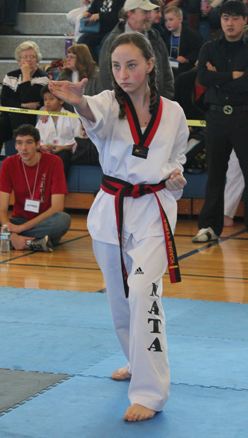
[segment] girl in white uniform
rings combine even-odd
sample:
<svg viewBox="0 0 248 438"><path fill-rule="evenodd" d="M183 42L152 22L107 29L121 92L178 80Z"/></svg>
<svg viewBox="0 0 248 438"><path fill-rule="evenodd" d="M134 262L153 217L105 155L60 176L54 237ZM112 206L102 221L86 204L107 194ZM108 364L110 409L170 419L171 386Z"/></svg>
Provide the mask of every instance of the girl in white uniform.
<svg viewBox="0 0 248 438"><path fill-rule="evenodd" d="M115 91L105 91L96 96L88 97L82 95L86 79L77 84L65 82L50 82L50 89L53 93L74 106L85 127L88 135L99 151L99 160L105 175L101 189L95 200L88 217L88 227L93 240L94 253L104 276L115 329L123 351L128 361L128 365L113 373L112 378L118 380L130 378L129 397L131 404L123 417L129 421L145 420L152 417L162 409L169 396L170 377L165 329L165 318L161 303L162 289L162 279L167 266L167 253L172 277L177 269L171 242L165 246L165 235L169 234L167 225L163 228L158 200L166 213L173 231L176 223L177 209L175 195L179 198L186 182L182 174L188 135L188 129L184 113L178 104L157 96L153 53L149 41L140 33L121 34L114 42L110 52L110 59ZM122 187L126 195L121 201Z"/></svg>

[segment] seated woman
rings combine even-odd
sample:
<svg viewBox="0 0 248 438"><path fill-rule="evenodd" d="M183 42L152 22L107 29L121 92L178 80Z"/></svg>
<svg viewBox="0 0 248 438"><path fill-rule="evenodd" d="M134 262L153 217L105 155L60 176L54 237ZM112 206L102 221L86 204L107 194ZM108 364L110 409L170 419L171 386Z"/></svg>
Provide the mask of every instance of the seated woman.
<svg viewBox="0 0 248 438"><path fill-rule="evenodd" d="M70 11L66 16L66 18L71 27L74 29L74 33L69 35L74 37L74 38L77 43L78 38L83 34L79 32L80 22L84 12L86 12L90 5L90 3L94 0L81 0L81 6L77 8Z"/></svg>
<svg viewBox="0 0 248 438"><path fill-rule="evenodd" d="M88 46L94 61L98 63L98 55L96 47L99 46L102 40L114 27L118 22L118 13L124 5L124 0L93 0L93 1L88 11L83 14L83 17L87 17L92 24L99 20L100 22L100 31L97 33L94 32L90 33L84 33L78 40L78 44L85 44Z"/></svg>
<svg viewBox="0 0 248 438"><path fill-rule="evenodd" d="M58 81L66 80L75 83L79 82L85 78L89 78L85 88L87 95L92 96L101 92L102 88L98 79L98 68L92 57L88 48L85 44L80 44L78 45L74 45L68 48L67 64L61 71L58 77ZM74 164L88 164L99 165L98 158L98 154L96 148L83 130L84 134L79 136L77 134L77 148L71 159ZM48 122L48 116L42 115L40 119L39 127ZM74 112L74 107L65 102L62 107L68 111ZM68 168L65 172L67 175Z"/></svg>
<svg viewBox="0 0 248 438"><path fill-rule="evenodd" d="M86 86L86 93L91 96L97 94L101 91L96 88L98 83L97 79L98 75L98 68L96 64L93 60L88 47L84 44L80 44L78 45L74 45L68 48L67 64L61 71L58 77L57 81L63 80L67 80L74 83L79 82L84 78L88 78L88 82Z"/></svg>
<svg viewBox="0 0 248 438"><path fill-rule="evenodd" d="M45 72L39 69L37 65L42 58L39 48L35 42L28 41L19 45L15 51L15 58L20 65L20 68L5 75L3 82L1 100L1 106L28 109L38 110L43 104L40 92L43 86L49 83L49 77ZM36 122L36 115L21 113L9 113L3 111L0 117L0 150L1 150L3 142L12 139L12 131L23 124L30 124L35 126Z"/></svg>

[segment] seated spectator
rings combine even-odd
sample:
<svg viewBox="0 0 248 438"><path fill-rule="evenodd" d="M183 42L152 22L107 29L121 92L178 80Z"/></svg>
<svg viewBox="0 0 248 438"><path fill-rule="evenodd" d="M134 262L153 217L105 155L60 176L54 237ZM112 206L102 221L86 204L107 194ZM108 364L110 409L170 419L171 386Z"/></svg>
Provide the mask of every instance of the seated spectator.
<svg viewBox="0 0 248 438"><path fill-rule="evenodd" d="M77 42L78 38L83 34L79 32L80 22L84 12L86 12L93 0L81 0L81 7L71 10L66 16L66 18L70 25L74 30L74 33L70 34L70 36L74 36L75 41Z"/></svg>
<svg viewBox="0 0 248 438"><path fill-rule="evenodd" d="M88 78L88 82L85 87L85 94L92 96L102 91L97 80L98 74L98 69L97 64L93 60L87 45L83 44L77 44L79 45L74 45L68 48L67 63L65 67L61 71L58 77L57 81L63 80L67 80L74 83L79 82L84 78Z"/></svg>
<svg viewBox="0 0 248 438"><path fill-rule="evenodd" d="M13 27L16 26L17 22L17 16L18 10L19 0L0 0L0 35L17 35L21 33Z"/></svg>
<svg viewBox="0 0 248 438"><path fill-rule="evenodd" d="M71 222L69 214L63 212L64 208L64 196L68 193L61 159L54 155L39 150L40 146L40 140L39 131L31 125L21 125L14 133L15 144L18 154L7 158L2 163L0 175L0 219L1 225L6 224L10 231L11 249L52 252L53 246L58 244L61 238L68 230ZM10 197L13 189L15 198L12 217L8 219L8 212Z"/></svg>
<svg viewBox="0 0 248 438"><path fill-rule="evenodd" d="M88 17L90 22L94 23L99 20L100 22L100 31L97 33L84 33L78 40L78 44L85 44L88 46L92 56L95 62L98 63L98 53L95 47L99 46L102 40L114 27L118 22L118 13L123 6L125 0L93 0L93 1L88 11L83 14L83 17Z"/></svg>
<svg viewBox="0 0 248 438"><path fill-rule="evenodd" d="M15 59L20 63L20 68L5 75L3 82L1 100L2 106L8 107L28 109L38 110L43 104L40 92L43 86L49 83L49 77L45 72L39 69L37 65L42 58L39 48L35 42L27 41L19 45L15 51ZM36 115L21 113L14 113L2 112L0 118L0 150L1 150L3 142L12 139L13 130L20 126L22 124L30 124L35 126L36 122Z"/></svg>
<svg viewBox="0 0 248 438"><path fill-rule="evenodd" d="M166 41L166 32L164 26L161 25L163 17L164 5L162 1L163 0L151 0L151 3L157 6L156 8L151 11L151 17L152 29L154 29L159 33L161 38L165 41Z"/></svg>
<svg viewBox="0 0 248 438"><path fill-rule="evenodd" d="M207 18L208 21L210 26L210 33L213 34L216 30L221 29L220 12L220 11L222 4L227 0L211 0L204 2L206 7L202 8L202 15Z"/></svg>
<svg viewBox="0 0 248 438"><path fill-rule="evenodd" d="M181 73L191 70L197 60L199 52L203 42L200 33L191 29L183 24L182 10L175 6L174 6L165 10L164 19L165 17L165 25L168 31L167 34L167 46L173 73L175 78Z"/></svg>
<svg viewBox="0 0 248 438"><path fill-rule="evenodd" d="M172 99L174 94L174 81L171 68L169 62L168 54L166 46L156 30L151 29L151 11L157 7L148 0L126 0L124 4L125 16L125 21L120 21L115 27L103 43L100 53L99 62L99 78L102 91L107 89L112 90L113 88L111 74L107 60L108 60L111 45L117 36L123 33L136 31L144 34L149 40L155 53L157 68L157 82L160 95L169 99Z"/></svg>
<svg viewBox="0 0 248 438"><path fill-rule="evenodd" d="M37 122L36 127L39 131L40 135L40 150L52 153L60 157L63 161L65 176L67 177L68 175L72 154L75 150L77 145L74 137L82 137L83 134L80 119L76 118L53 116L48 116L47 121L44 123L41 119ZM64 102L51 93L47 85L41 89L41 95L44 101L44 110L56 112L67 112L63 107Z"/></svg>

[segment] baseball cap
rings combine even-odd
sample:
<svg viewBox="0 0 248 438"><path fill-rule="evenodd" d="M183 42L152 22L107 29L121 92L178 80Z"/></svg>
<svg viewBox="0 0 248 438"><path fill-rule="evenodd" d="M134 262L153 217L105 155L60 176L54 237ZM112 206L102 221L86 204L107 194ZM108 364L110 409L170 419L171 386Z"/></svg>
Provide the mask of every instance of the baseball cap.
<svg viewBox="0 0 248 438"><path fill-rule="evenodd" d="M125 12L138 8L148 11L155 9L158 7L157 5L153 4L148 0L126 0L124 4L124 8Z"/></svg>

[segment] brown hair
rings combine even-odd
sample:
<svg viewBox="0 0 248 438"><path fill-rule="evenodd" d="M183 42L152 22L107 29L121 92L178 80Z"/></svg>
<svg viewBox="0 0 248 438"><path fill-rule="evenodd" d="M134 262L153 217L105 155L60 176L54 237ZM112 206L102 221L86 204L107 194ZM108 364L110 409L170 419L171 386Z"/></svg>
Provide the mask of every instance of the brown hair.
<svg viewBox="0 0 248 438"><path fill-rule="evenodd" d="M162 0L150 0L150 4L151 3L155 5L157 5L158 8L155 9L162 8L160 9L164 10L164 6L165 6Z"/></svg>
<svg viewBox="0 0 248 438"><path fill-rule="evenodd" d="M79 73L79 81L80 81L85 78L90 78L95 75L98 70L98 68L96 62L94 62L90 52L86 44L79 44L78 45L74 45L68 48L68 53L73 53L76 57L75 67ZM68 67L64 67L61 71L60 76L61 74L60 79L64 79L68 77L71 73L71 71Z"/></svg>
<svg viewBox="0 0 248 438"><path fill-rule="evenodd" d="M119 117L121 119L125 118L126 116L124 92L120 86L116 82L112 71L112 67L111 56L114 51L118 46L126 44L131 44L137 47L141 51L144 58L148 61L152 58L156 59L150 42L145 36L138 32L133 32L131 33L124 33L118 36L114 41L110 49L109 66L111 73L113 85L114 90L116 99L120 106ZM149 85L151 93L150 96L150 103L149 110L151 114L152 114L157 101L158 91L156 81L156 70L155 65L149 74Z"/></svg>

